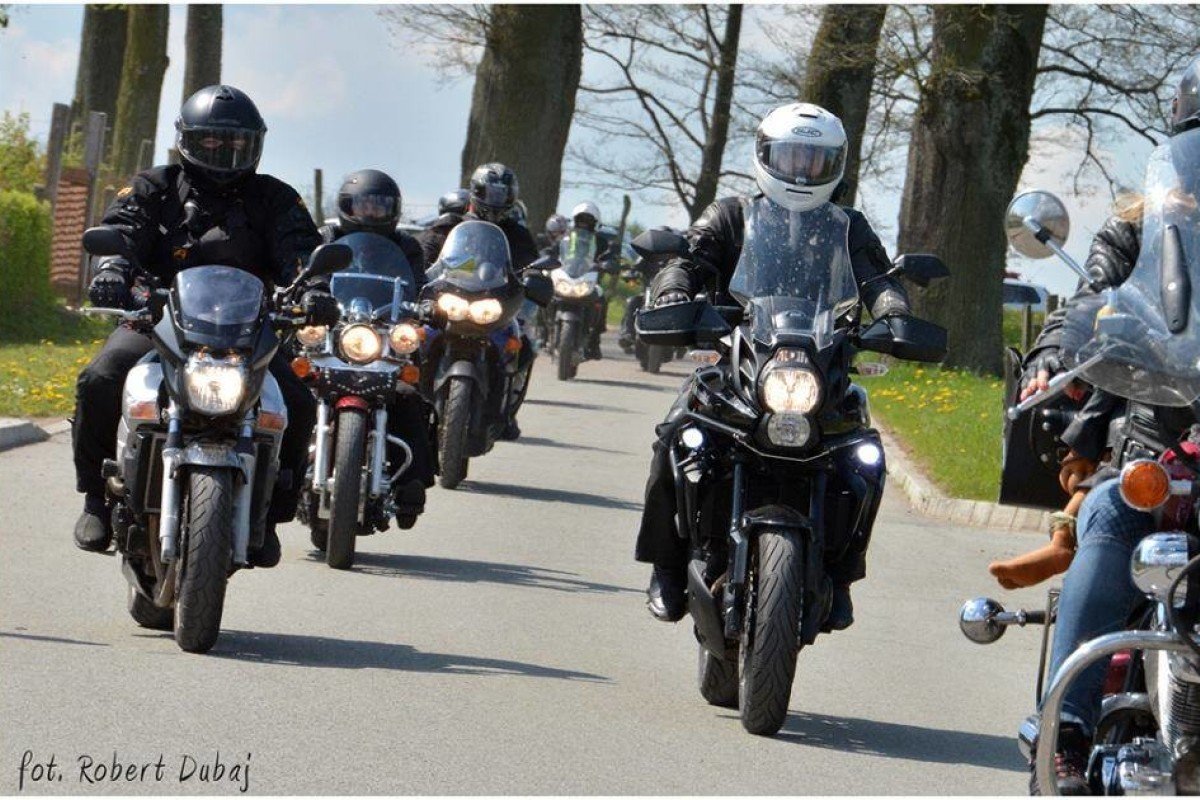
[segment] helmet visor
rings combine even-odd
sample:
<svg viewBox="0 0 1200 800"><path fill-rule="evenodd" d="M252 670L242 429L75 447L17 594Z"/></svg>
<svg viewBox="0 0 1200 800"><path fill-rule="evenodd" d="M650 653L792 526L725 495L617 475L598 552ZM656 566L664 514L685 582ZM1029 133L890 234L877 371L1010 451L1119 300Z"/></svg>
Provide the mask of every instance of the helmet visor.
<svg viewBox="0 0 1200 800"><path fill-rule="evenodd" d="M842 173L845 157L845 147L821 145L805 142L775 140L760 133L756 143L756 154L759 162L769 175L779 180L796 185L807 186L825 185L838 179Z"/></svg>
<svg viewBox="0 0 1200 800"><path fill-rule="evenodd" d="M193 163L212 170L236 172L254 168L258 162L262 152L264 132L237 128L192 128L179 132L178 147L181 154Z"/></svg>
<svg viewBox="0 0 1200 800"><path fill-rule="evenodd" d="M370 225L376 225L392 223L398 218L399 208L399 199L394 195L371 193L353 194L342 194L339 199L339 211L344 218L356 223Z"/></svg>
<svg viewBox="0 0 1200 800"><path fill-rule="evenodd" d="M513 191L511 186L494 183L476 184L472 189L472 198L475 206L500 211L506 211L513 205Z"/></svg>

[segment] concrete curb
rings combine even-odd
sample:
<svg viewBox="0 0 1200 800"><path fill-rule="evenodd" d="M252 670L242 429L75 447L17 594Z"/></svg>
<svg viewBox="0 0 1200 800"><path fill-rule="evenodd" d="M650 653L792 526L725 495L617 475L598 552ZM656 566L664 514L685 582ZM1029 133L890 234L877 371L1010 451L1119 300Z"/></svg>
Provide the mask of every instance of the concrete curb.
<svg viewBox="0 0 1200 800"><path fill-rule="evenodd" d="M916 512L934 519L946 520L956 524L999 529L1043 533L1049 528L1049 512L1036 509L1002 505L994 503L949 497L924 476L890 433L880 427L876 421L887 455L889 482L899 484L908 497L911 506Z"/></svg>
<svg viewBox="0 0 1200 800"><path fill-rule="evenodd" d="M0 418L0 452L26 445L44 441L52 435L35 424L26 420L10 418Z"/></svg>

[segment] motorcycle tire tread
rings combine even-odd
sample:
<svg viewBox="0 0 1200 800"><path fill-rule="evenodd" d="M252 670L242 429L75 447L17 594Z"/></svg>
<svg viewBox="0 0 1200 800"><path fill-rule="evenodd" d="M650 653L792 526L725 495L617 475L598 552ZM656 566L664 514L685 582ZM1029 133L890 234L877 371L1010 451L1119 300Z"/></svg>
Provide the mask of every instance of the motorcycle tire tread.
<svg viewBox="0 0 1200 800"><path fill-rule="evenodd" d="M186 652L205 653L215 645L219 634L228 577L232 560L232 522L233 518L232 485L233 474L227 469L192 466L188 471L189 490L186 500L186 531L174 620L174 635L179 646Z"/></svg>
<svg viewBox="0 0 1200 800"><path fill-rule="evenodd" d="M345 409L338 413L336 425L336 440L334 456L334 484L330 500L330 517L328 523L326 543L326 562L329 567L341 570L350 569L354 564L356 540L360 527L358 519L362 488L362 473L366 450L366 415L357 409ZM343 481L343 465L352 465L352 482Z"/></svg>
<svg viewBox="0 0 1200 800"><path fill-rule="evenodd" d="M460 377L452 377L449 382L443 417L439 432L439 445L441 468L439 483L444 489L455 489L467 476L469 457L468 452L472 394L473 386L468 379Z"/></svg>

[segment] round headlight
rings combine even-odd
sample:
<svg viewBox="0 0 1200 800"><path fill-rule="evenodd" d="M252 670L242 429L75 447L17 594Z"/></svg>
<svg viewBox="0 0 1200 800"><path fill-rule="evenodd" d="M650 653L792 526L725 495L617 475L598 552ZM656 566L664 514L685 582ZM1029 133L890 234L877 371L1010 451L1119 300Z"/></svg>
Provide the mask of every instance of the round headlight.
<svg viewBox="0 0 1200 800"><path fill-rule="evenodd" d="M410 323L400 323L390 328L389 339L392 351L402 355L407 355L416 351L420 345L420 338L418 329Z"/></svg>
<svg viewBox="0 0 1200 800"><path fill-rule="evenodd" d="M481 325L487 325L495 322L500 319L503 310L500 301L494 298L488 298L471 303L469 307L469 316L472 322Z"/></svg>
<svg viewBox="0 0 1200 800"><path fill-rule="evenodd" d="M207 354L194 353L190 355L183 370L189 405L196 412L213 416L218 416L234 412L241 402L245 387L246 371L239 359L227 358L215 358Z"/></svg>
<svg viewBox="0 0 1200 800"><path fill-rule="evenodd" d="M298 329L296 336L298 341L305 347L317 347L324 343L328 330L326 326L321 325L319 326L305 326Z"/></svg>
<svg viewBox="0 0 1200 800"><path fill-rule="evenodd" d="M568 297L573 295L573 286L571 282L564 280L560 280L555 283L555 290L557 294Z"/></svg>
<svg viewBox="0 0 1200 800"><path fill-rule="evenodd" d="M584 281L576 284L575 293L577 297L585 297L593 293L593 285L589 282Z"/></svg>
<svg viewBox="0 0 1200 800"><path fill-rule="evenodd" d="M379 334L369 326L361 324L355 324L347 327L342 331L339 342L343 356L349 361L361 364L369 363L377 359L382 354L382 340Z"/></svg>
<svg viewBox="0 0 1200 800"><path fill-rule="evenodd" d="M438 297L437 304L438 308L443 312L450 321L461 321L467 318L469 311L470 303L465 299L453 294L443 294Z"/></svg>
<svg viewBox="0 0 1200 800"><path fill-rule="evenodd" d="M819 402L821 386L819 377L811 370L795 367L768 367L761 381L760 391L763 403L770 411L778 413L805 414L812 412Z"/></svg>

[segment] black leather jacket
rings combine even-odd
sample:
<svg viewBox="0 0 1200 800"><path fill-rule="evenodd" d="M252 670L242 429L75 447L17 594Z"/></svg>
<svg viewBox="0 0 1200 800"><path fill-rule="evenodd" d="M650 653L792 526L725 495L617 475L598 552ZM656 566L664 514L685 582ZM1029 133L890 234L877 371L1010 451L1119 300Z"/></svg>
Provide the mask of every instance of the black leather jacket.
<svg viewBox="0 0 1200 800"><path fill-rule="evenodd" d="M390 237L402 250L413 271L416 284L415 288L418 292L425 282L425 271L427 266L421 245L416 238L397 228ZM355 231L345 231L337 219L328 220L319 230L322 240L327 244Z"/></svg>
<svg viewBox="0 0 1200 800"><path fill-rule="evenodd" d="M321 242L317 228L299 195L290 186L269 175L253 174L234 190L218 192L192 183L180 165L158 166L135 175L128 186L120 190L102 218L102 224L120 230L131 244L141 267L168 283L178 271L195 265L218 264L241 268L261 278L268 286L289 284L310 254ZM101 265L110 266L112 258L104 258Z"/></svg>
<svg viewBox="0 0 1200 800"><path fill-rule="evenodd" d="M657 298L668 292L681 292L691 295L707 290L719 299L725 294L740 256L744 231L744 205L755 197L734 197L719 199L706 209L686 233L689 244L689 254L672 261L658 273L652 284L652 296ZM854 208L842 208L850 220L848 239L852 267L865 304L875 318L909 312L908 297L903 287L896 279L888 278L864 285L869 279L876 278L888 270L891 264L884 247L864 216Z"/></svg>
<svg viewBox="0 0 1200 800"><path fill-rule="evenodd" d="M504 233L508 242L514 270L521 270L539 257L538 249L532 235L526 227L509 217L497 224ZM473 214L469 212L464 215L449 213L442 215L427 229L418 235L417 239L424 253L425 262L429 267L437 260L446 239L453 228L462 221L479 219Z"/></svg>

